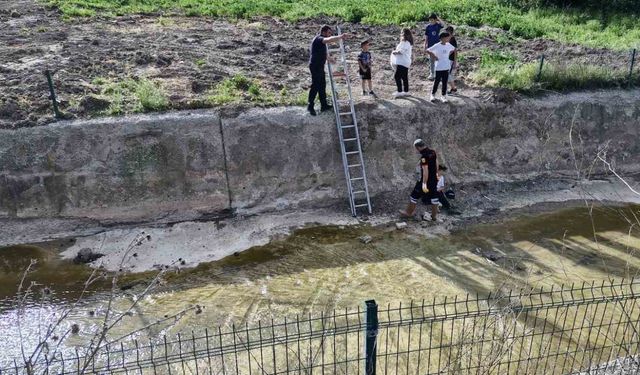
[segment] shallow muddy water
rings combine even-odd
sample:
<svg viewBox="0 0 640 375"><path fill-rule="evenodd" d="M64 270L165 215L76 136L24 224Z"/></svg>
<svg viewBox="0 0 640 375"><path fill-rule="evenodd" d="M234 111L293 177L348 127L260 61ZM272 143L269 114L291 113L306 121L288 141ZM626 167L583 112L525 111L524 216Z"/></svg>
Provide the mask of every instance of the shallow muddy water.
<svg viewBox="0 0 640 375"><path fill-rule="evenodd" d="M633 277L640 268L640 206L596 207L590 216L587 208L575 208L540 214L516 213L493 223L461 227L447 236L431 237L428 225L412 223L409 230L397 230L393 224L386 226L311 227L295 231L291 236L193 269L167 273L160 287L163 291L146 296L111 334L118 337L192 305L205 306L200 314L189 313L183 319L140 332L137 336L248 323L310 313L315 314L358 305L371 298L382 304L427 299L442 295L482 294L502 289ZM90 269L57 260L55 253L62 243L0 249L3 299L0 303L0 352L5 359L17 354L19 337L16 327L18 316L14 300L7 297L14 289L5 285L15 285L19 268L27 265L29 257L40 258L39 268L30 276L54 291L42 307L33 298L20 318L26 331L23 337L37 337L37 322L45 322L76 298ZM79 344L99 322L105 311L107 281L95 285L98 291L86 299L65 324L78 323L80 333L71 337L69 344ZM115 310L125 310L153 273L129 275L121 284L131 286L114 302ZM362 236L371 236L370 242L362 241Z"/></svg>

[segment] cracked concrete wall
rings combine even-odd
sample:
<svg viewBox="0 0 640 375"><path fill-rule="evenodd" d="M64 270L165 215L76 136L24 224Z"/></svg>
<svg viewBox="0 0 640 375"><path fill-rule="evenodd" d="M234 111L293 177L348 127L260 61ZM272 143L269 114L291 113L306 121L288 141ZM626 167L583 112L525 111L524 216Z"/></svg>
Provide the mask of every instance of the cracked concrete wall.
<svg viewBox="0 0 640 375"><path fill-rule="evenodd" d="M295 206L318 207L346 201L346 191L333 115L310 117L300 108L250 109L239 115L220 115L212 110L60 123L52 126L0 132L0 217L87 217L105 221L151 220L166 216L185 218L220 214L231 208L248 212L280 209ZM510 104L481 102L467 99L462 103L433 105L418 98L362 103L357 108L368 175L372 194L395 192L404 194L410 184L417 158L410 144L417 137L425 138L439 153L441 162L450 168L452 180L464 182L518 180L542 175L575 176L575 163L569 142L570 128L575 152L584 167L588 167L598 152L606 148L615 165L628 171L637 171L640 164L640 91L622 91L549 96L538 99L527 99Z"/></svg>
<svg viewBox="0 0 640 375"><path fill-rule="evenodd" d="M173 115L145 116L128 119L105 119L74 123L62 123L52 126L0 132L0 215L14 217L88 217L103 220L135 220L148 216L160 216L183 210L221 211L229 207L219 120L215 113L204 116L189 116L189 121L179 122Z"/></svg>

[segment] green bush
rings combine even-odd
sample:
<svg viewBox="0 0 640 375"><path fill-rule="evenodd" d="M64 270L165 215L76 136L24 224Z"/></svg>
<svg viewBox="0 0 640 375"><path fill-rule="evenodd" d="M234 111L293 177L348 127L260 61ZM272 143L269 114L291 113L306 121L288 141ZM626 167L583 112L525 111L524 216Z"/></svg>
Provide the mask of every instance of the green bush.
<svg viewBox="0 0 640 375"><path fill-rule="evenodd" d="M131 79L127 79L115 82L109 79L101 77L93 79L92 84L100 87L100 94L111 102L110 108L105 112L110 115L118 115L122 114L149 111L159 111L168 109L170 106L169 99L161 86L157 83L145 78L137 80Z"/></svg>
<svg viewBox="0 0 640 375"><path fill-rule="evenodd" d="M167 109L169 106L169 101L167 96L163 89L157 84L148 80L144 79L136 83L135 90L135 94L139 101L141 106L144 111L159 111Z"/></svg>

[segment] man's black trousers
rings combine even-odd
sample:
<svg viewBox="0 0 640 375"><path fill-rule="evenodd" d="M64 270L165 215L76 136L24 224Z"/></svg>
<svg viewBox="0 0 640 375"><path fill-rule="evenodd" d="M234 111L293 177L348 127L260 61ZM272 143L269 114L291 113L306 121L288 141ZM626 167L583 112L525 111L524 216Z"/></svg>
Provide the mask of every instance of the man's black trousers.
<svg viewBox="0 0 640 375"><path fill-rule="evenodd" d="M319 96L320 102L323 108L328 106L327 100L326 89L326 80L325 75L324 66L316 67L310 65L310 69L312 81L311 87L309 92L309 96L308 100L309 106L313 106L316 96Z"/></svg>

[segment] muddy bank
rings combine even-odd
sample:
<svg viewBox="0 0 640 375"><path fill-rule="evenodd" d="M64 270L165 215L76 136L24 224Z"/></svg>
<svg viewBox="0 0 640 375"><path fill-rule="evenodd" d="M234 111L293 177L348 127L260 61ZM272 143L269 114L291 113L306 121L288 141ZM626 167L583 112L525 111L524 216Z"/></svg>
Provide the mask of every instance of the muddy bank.
<svg viewBox="0 0 640 375"><path fill-rule="evenodd" d="M278 108L266 110L254 109L239 115L222 114L211 111L180 112L162 115L58 123L47 127L0 131L0 217L7 219L64 218L68 220L93 221L101 225L127 222L185 220L291 209L331 207L346 204L345 184L333 116L329 114L311 118L298 108ZM471 100L447 104L431 104L415 98L393 102L360 104L358 110L365 160L371 191L375 198L405 191L412 178L416 160L410 141L422 136L439 152L440 162L449 166L449 182L477 186L512 183L540 178L576 178L578 168L583 178L607 172L595 158L599 151L622 172L637 172L640 160L640 145L636 140L640 131L640 92L631 92L577 94L519 101L511 105L491 104Z"/></svg>
<svg viewBox="0 0 640 375"><path fill-rule="evenodd" d="M188 268L230 257L237 256L246 250L268 245L283 239L300 229L311 230L325 226L334 226L341 229L352 228L355 234L363 228L397 230L396 223L400 222L395 211L406 203L406 196L397 194L385 197L382 209L366 220L353 218L337 207L317 210L297 210L236 217L211 221L188 221L169 225L155 224L122 226L118 229L89 227L78 229L72 242L68 242L61 253L62 257L70 261L83 249L90 249L105 256L91 263L92 267L102 266L109 270L117 270L121 267L128 272L141 272L160 269L167 265L177 268ZM480 190L470 186L459 192L458 198L452 202L460 213L454 215L444 210L441 214L442 223L436 224L420 220L420 215L426 208L420 207L414 220L402 220L408 225L402 230L424 238L448 238L451 232L459 233L452 238L463 236L471 238L465 231L479 224L500 223L506 220L515 220L565 208L585 208L585 202L597 206L633 203L640 204L640 195L634 193L618 180L585 181L571 185L545 180L527 189L518 190L514 185L511 189L495 186ZM130 251L128 247L139 236L148 238ZM307 246L322 240L322 236L308 238ZM60 234L50 233L48 238L59 238ZM637 180L630 177L629 182L637 185ZM352 240L358 240L360 235L354 234ZM100 233L90 234L86 231L95 231Z"/></svg>

